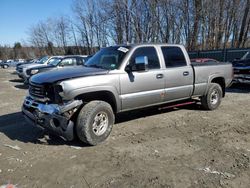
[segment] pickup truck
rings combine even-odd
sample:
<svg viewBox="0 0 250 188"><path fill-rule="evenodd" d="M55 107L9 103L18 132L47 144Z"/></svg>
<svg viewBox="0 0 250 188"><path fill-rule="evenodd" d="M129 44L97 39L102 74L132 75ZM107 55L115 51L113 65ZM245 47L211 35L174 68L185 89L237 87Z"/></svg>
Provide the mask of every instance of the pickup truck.
<svg viewBox="0 0 250 188"><path fill-rule="evenodd" d="M238 83L245 83L249 84L250 82L250 49L249 51L245 53L245 54L242 58L238 59L236 59L232 62L234 70L234 77L233 82Z"/></svg>
<svg viewBox="0 0 250 188"><path fill-rule="evenodd" d="M189 57L185 49L182 45L157 44L136 44L128 46L124 45L107 47L102 49L89 59L83 67L72 68L52 71L38 74L31 77L29 82L30 86L29 90L29 94L25 99L22 107L22 111L28 121L36 125L53 132L67 140L72 140L77 136L81 141L90 145L95 145L105 140L109 135L115 120L115 114L126 111L157 105L179 101L199 99L202 106L207 110L215 110L220 104L222 99L225 95L225 88L229 86L232 80L233 71L231 63L203 63L191 64Z"/></svg>

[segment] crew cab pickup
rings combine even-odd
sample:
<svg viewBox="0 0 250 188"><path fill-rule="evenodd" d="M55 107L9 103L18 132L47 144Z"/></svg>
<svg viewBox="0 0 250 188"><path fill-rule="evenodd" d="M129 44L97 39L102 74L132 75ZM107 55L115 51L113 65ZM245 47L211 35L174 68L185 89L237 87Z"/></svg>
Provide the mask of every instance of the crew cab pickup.
<svg viewBox="0 0 250 188"><path fill-rule="evenodd" d="M222 99L225 95L225 88L229 86L232 80L233 72L231 63L203 63L191 64L189 57L185 49L182 45L157 44L139 44L129 46L113 46L102 49L89 59L83 67L72 68L60 70L51 71L32 76L29 82L30 86L29 90L29 94L24 101L22 111L28 121L43 128L51 131L68 140L72 140L76 136L83 142L91 145L95 145L105 140L109 135L115 120L114 114L135 109L179 101L198 99L205 110L215 110L220 104Z"/></svg>

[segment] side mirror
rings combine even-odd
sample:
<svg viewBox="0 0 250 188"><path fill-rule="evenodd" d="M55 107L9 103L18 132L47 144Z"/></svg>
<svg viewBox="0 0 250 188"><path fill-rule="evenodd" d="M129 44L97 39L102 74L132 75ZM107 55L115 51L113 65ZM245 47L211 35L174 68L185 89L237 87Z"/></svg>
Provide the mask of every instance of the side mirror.
<svg viewBox="0 0 250 188"><path fill-rule="evenodd" d="M135 58L135 62L136 70L139 71L147 71L148 69L148 57L146 56L139 56Z"/></svg>
<svg viewBox="0 0 250 188"><path fill-rule="evenodd" d="M129 65L126 65L125 70L125 72L130 73L132 72L132 68L131 65L127 64Z"/></svg>

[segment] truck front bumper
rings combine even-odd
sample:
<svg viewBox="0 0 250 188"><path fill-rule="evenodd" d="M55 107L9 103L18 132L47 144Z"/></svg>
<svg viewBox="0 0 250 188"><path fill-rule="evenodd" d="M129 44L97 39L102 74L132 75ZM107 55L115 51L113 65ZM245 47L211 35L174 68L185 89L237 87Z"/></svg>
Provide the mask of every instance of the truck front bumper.
<svg viewBox="0 0 250 188"><path fill-rule="evenodd" d="M31 124L47 130L57 135L62 137L67 140L70 141L74 139L74 133L73 129L74 125L73 121L70 120L70 118L65 116L64 113L70 110L77 109L75 108L79 106L83 103L80 101L74 101L65 105L49 104L38 103L38 102L34 100L30 97L26 97L22 107L22 112L25 117L26 121Z"/></svg>
<svg viewBox="0 0 250 188"><path fill-rule="evenodd" d="M24 79L24 75L23 72L20 72L16 71L16 73L17 73L19 78Z"/></svg>

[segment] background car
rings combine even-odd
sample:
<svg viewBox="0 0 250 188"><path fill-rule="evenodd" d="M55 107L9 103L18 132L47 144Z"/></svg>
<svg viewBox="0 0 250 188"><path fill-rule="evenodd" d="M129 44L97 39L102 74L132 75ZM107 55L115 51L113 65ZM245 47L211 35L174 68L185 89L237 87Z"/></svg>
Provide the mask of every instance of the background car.
<svg viewBox="0 0 250 188"><path fill-rule="evenodd" d="M16 67L27 64L35 63L35 62L39 60L37 59L28 59L24 62L19 62L16 66Z"/></svg>
<svg viewBox="0 0 250 188"><path fill-rule="evenodd" d="M16 71L19 77L20 78L24 79L25 75L25 72L27 68L32 67L40 66L44 64L47 64L50 57L46 56L44 56L39 59L39 60L32 63L33 62L26 64L20 64L16 66Z"/></svg>
<svg viewBox="0 0 250 188"><path fill-rule="evenodd" d="M1 68L2 68L6 69L10 67L14 67L19 63L17 61L11 60L7 60L6 62L2 62L1 64Z"/></svg>
<svg viewBox="0 0 250 188"><path fill-rule="evenodd" d="M234 78L233 82L238 83L250 83L250 51L248 51L242 58L238 59L236 59L232 62L234 71Z"/></svg>
<svg viewBox="0 0 250 188"><path fill-rule="evenodd" d="M71 56L58 57L54 57L53 60L46 65L41 66L37 67L28 68L26 71L25 78L25 84L27 84L29 80L30 77L34 75L39 73L48 71L53 70L70 67L75 66L83 66L87 58L87 56L85 55L69 55Z"/></svg>

